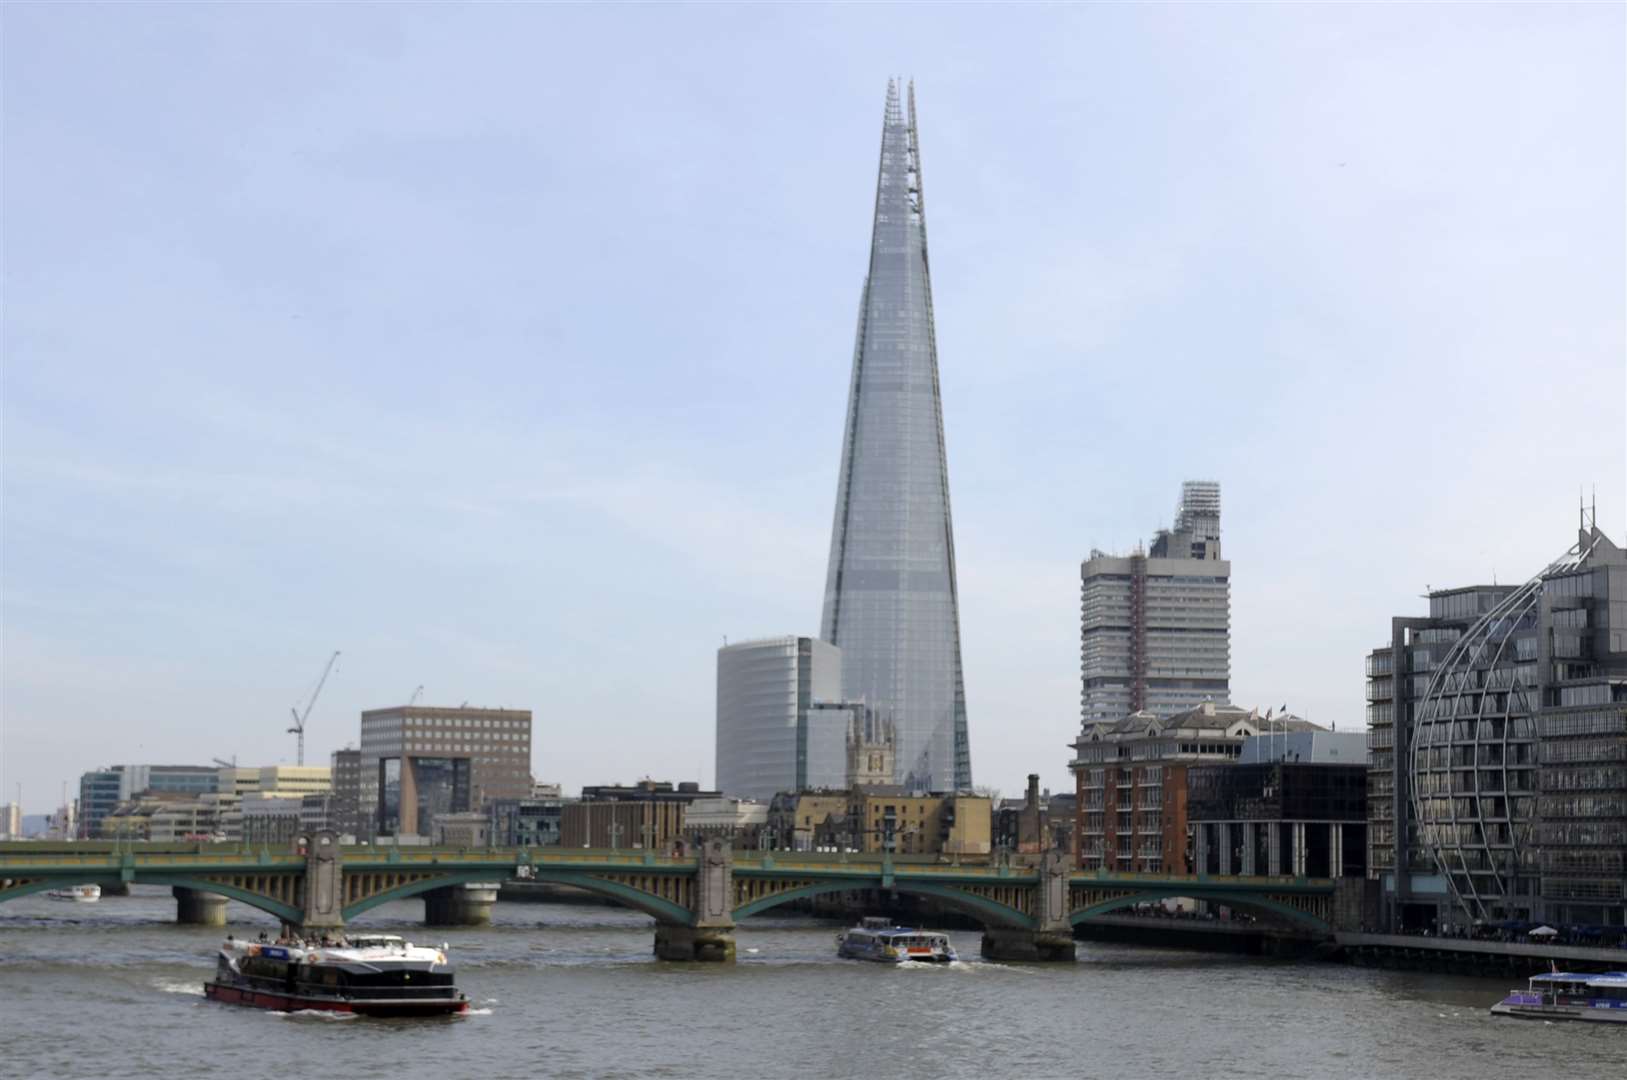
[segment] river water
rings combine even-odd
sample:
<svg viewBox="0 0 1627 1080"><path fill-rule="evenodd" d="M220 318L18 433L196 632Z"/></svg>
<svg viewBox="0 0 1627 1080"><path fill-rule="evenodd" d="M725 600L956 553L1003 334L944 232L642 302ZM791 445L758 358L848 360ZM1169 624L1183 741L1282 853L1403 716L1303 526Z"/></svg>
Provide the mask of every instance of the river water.
<svg viewBox="0 0 1627 1080"><path fill-rule="evenodd" d="M460 984L476 1005L467 1017L419 1022L279 1014L206 1002L201 993L221 932L176 925L169 891L138 887L133 895L77 905L30 897L0 905L0 1077L482 1077L774 1077L1371 1078L1570 1080L1627 1078L1627 1027L1495 1020L1485 1010L1508 989L1504 982L1082 942L1075 965L1018 965L981 962L976 931L950 932L963 961L950 967L883 966L834 958L835 924L791 916L748 921L737 933L739 962L733 967L660 963L651 958L652 923L640 915L610 908L500 903L490 928L440 931L422 928L419 900L381 906L356 924L450 945ZM276 927L272 919L234 902L229 913L238 934Z"/></svg>

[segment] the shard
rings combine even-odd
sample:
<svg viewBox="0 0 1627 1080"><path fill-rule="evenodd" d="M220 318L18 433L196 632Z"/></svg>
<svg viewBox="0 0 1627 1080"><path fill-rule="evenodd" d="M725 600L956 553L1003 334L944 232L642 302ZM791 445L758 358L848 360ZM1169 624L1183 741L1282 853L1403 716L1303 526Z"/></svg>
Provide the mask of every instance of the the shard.
<svg viewBox="0 0 1627 1080"><path fill-rule="evenodd" d="M932 305L913 83L905 115L897 83L888 83L869 268L862 295L837 494L823 614L822 638L843 649L843 691L848 700L863 700L895 727L897 780L917 790L966 790L972 785L960 645L956 573Z"/></svg>

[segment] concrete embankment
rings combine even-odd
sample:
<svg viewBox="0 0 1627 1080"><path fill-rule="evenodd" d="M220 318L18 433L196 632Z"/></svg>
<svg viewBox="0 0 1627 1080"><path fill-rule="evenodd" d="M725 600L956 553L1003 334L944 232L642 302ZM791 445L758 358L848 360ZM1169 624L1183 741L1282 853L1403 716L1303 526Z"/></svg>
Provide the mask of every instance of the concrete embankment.
<svg viewBox="0 0 1627 1080"><path fill-rule="evenodd" d="M1627 949L1469 940L1401 935L1342 932L1336 935L1337 949L1330 958L1358 965L1460 974L1519 975L1551 970L1594 972L1627 970Z"/></svg>

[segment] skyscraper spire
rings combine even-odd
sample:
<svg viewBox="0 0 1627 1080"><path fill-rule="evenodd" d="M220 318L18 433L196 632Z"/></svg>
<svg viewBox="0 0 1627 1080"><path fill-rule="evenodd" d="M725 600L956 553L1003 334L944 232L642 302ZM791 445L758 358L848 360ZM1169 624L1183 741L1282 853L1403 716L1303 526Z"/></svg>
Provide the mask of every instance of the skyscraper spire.
<svg viewBox="0 0 1627 1080"><path fill-rule="evenodd" d="M865 702L895 728L897 779L921 790L969 789L971 774L958 623L958 598L926 240L913 83L908 85L906 116L898 80L888 80L869 269L863 289L841 461L823 616L823 639L842 648L844 696Z"/></svg>

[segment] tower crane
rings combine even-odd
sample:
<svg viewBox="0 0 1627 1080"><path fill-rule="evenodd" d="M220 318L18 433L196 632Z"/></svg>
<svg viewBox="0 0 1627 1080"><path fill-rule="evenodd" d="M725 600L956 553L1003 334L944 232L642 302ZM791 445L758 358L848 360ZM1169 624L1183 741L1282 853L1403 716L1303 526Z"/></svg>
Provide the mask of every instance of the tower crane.
<svg viewBox="0 0 1627 1080"><path fill-rule="evenodd" d="M415 705L421 696L425 688L423 685L419 685L412 693L407 704L408 707Z"/></svg>
<svg viewBox="0 0 1627 1080"><path fill-rule="evenodd" d="M294 723L286 732L297 734L297 764L303 766L305 723L341 653L337 649L329 659L316 686L302 712L296 707L290 707Z"/></svg>

